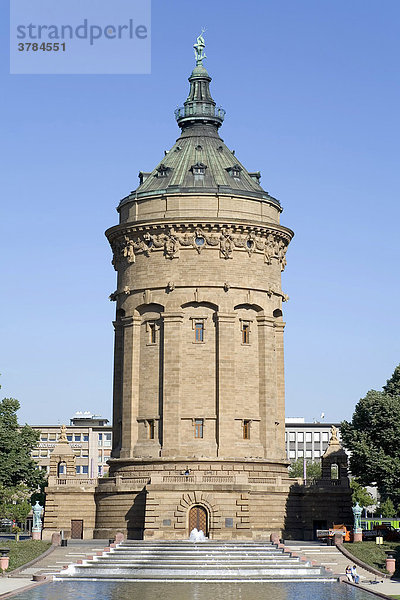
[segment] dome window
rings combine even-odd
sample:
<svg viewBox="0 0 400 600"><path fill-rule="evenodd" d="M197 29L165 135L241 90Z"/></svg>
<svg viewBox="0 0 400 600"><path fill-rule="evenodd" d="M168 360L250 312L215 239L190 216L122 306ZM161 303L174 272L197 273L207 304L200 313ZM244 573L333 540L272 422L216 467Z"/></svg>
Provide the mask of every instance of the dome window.
<svg viewBox="0 0 400 600"><path fill-rule="evenodd" d="M195 163L197 164L192 165L191 170L194 176L203 176L205 175L205 171L207 167L206 165L200 162Z"/></svg>
<svg viewBox="0 0 400 600"><path fill-rule="evenodd" d="M140 184L141 186L144 182L149 177L150 173L148 172L144 172L140 171L138 175Z"/></svg>
<svg viewBox="0 0 400 600"><path fill-rule="evenodd" d="M237 164L236 164L231 167L229 167L226 169L230 176L236 179L240 179L241 173L242 168Z"/></svg>
<svg viewBox="0 0 400 600"><path fill-rule="evenodd" d="M250 177L259 184L260 182L261 177L261 173L259 171L257 172L249 172Z"/></svg>
<svg viewBox="0 0 400 600"><path fill-rule="evenodd" d="M168 167L162 163L157 169L156 177L167 177L170 175L171 169L172 168Z"/></svg>

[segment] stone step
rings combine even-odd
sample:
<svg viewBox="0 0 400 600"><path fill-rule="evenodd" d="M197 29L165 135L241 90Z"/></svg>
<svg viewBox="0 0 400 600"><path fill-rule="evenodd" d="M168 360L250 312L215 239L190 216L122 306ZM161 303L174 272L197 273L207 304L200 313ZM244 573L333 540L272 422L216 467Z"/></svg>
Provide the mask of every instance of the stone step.
<svg viewBox="0 0 400 600"><path fill-rule="evenodd" d="M181 568L177 569L171 568L166 569L153 567L144 569L137 568L120 568L100 569L91 565L87 567L83 565L73 568L65 577L81 578L86 579L100 578L139 579L170 579L172 580L197 578L204 579L218 579L231 578L244 579L262 577L266 578L281 577L289 578L296 577L312 577L317 578L322 576L321 567L309 567L305 569L300 567L282 568L277 567L273 568L225 568L219 569L206 567L197 569Z"/></svg>
<svg viewBox="0 0 400 600"><path fill-rule="evenodd" d="M299 557L294 556L271 544L249 543L245 544L233 543L218 543L207 542L196 544L189 542L144 542L128 541L95 558L76 565L71 565L56 577L62 579L107 580L186 581L195 580L231 581L294 580L331 580L335 579L323 567L313 566L308 562L302 562Z"/></svg>
<svg viewBox="0 0 400 600"><path fill-rule="evenodd" d="M197 552L192 550L178 550L170 548L168 552L159 550L144 550L140 549L129 552L125 550L116 550L110 554L113 556L138 556L139 554L143 556L164 556L173 554L177 556L218 556L222 554L233 557L238 556L266 556L275 557L288 556L290 553L276 552L263 552L259 550L253 551L242 550L242 551L233 552L213 550L202 550Z"/></svg>
<svg viewBox="0 0 400 600"><path fill-rule="evenodd" d="M276 548L271 542L256 542L254 541L250 542L214 541L210 540L205 542L173 541L169 540L153 542L138 540L128 540L120 543L119 547L136 547L140 546L145 547L157 547L164 548L168 546L181 547L195 547L200 548L204 546L212 547L231 548L235 547L240 548L247 547Z"/></svg>
<svg viewBox="0 0 400 600"><path fill-rule="evenodd" d="M282 567L291 567L300 564L296 560L281 562L277 561L271 562L261 560L254 561L227 561L223 560L217 561L173 561L167 560L161 561L157 561L157 567L166 568L207 567L217 568L244 567L251 567L260 568L258 567L272 568L276 566ZM152 561L120 561L100 560L98 561L90 561L82 564L103 568L108 568L112 567L119 568L131 567L140 568L145 568L156 564ZM307 563L302 563L306 565Z"/></svg>

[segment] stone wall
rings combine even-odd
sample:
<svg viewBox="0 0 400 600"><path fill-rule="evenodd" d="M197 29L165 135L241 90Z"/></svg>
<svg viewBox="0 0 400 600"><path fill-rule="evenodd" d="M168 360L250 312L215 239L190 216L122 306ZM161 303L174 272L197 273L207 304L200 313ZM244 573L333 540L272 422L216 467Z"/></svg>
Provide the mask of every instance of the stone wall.
<svg viewBox="0 0 400 600"><path fill-rule="evenodd" d="M231 539L235 538L266 539L273 532L281 534L285 521L285 508L290 482L287 476L286 465L263 461L193 461L189 463L158 460L146 463L137 462L134 466L129 460L117 470L121 475L100 480L96 492L97 517L94 535L99 538L112 537L119 531L134 539L187 539L189 535L189 514L192 507L199 506L204 507L208 516L208 534L211 539Z"/></svg>
<svg viewBox="0 0 400 600"><path fill-rule="evenodd" d="M83 539L92 539L95 525L95 520L96 506L94 497L95 487L97 479L79 479L75 477L68 479L58 479L50 477L48 486L45 490L46 494L46 500L44 518L44 526L42 536L43 540L50 540L53 533L59 533L63 530L65 538L71 538L71 520L83 521Z"/></svg>
<svg viewBox="0 0 400 600"><path fill-rule="evenodd" d="M353 524L351 493L348 477L339 480L317 480L308 485L295 484L291 486L286 505L286 517L283 535L288 538L295 539L314 540L316 529L325 529L330 528L335 524L344 524L351 528Z"/></svg>

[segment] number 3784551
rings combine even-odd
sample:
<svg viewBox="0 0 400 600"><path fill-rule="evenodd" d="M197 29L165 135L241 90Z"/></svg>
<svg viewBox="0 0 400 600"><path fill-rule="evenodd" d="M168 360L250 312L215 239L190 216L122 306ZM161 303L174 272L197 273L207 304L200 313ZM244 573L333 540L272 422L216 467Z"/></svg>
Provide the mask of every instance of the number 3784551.
<svg viewBox="0 0 400 600"><path fill-rule="evenodd" d="M66 42L61 43L55 42L54 43L48 42L44 42L40 44L38 43L30 43L26 42L18 44L18 49L20 52L27 51L55 51L53 52L62 51L62 52L66 51Z"/></svg>

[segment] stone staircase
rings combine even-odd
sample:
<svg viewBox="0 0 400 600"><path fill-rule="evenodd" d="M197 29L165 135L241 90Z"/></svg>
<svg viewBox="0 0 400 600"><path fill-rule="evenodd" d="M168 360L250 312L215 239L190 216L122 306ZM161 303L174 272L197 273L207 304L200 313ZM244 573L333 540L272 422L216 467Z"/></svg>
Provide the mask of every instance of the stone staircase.
<svg viewBox="0 0 400 600"><path fill-rule="evenodd" d="M195 543L187 541L125 541L99 556L71 565L56 576L57 579L170 581L269 581L331 581L335 579L332 573L323 567L317 566L270 543L249 541L237 542L209 541L201 543Z"/></svg>

